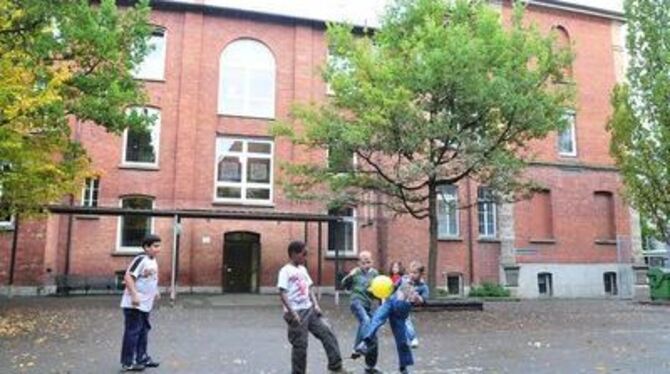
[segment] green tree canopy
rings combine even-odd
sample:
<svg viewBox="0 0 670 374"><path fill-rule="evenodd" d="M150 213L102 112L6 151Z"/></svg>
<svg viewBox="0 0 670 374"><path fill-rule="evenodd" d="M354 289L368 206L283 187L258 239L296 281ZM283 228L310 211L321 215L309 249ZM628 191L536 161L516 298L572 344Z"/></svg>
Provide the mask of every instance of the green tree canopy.
<svg viewBox="0 0 670 374"><path fill-rule="evenodd" d="M523 175L524 168L532 156L527 144L565 126L564 110L571 105L573 85L561 83L572 58L570 50L559 48L553 35L544 35L524 21L524 8L517 3L509 26L485 1L397 0L387 10L379 30L357 36L348 25L330 25L327 32L332 57L323 75L334 92L324 103L298 105L293 112L294 121L275 126L275 132L309 148L329 151L331 162L285 165L284 185L289 195L301 199L327 199L334 204L357 204L364 192L373 191L385 195L384 204L395 212L429 219L430 235L428 278L431 287L435 287L437 256L437 208L441 188L468 178L493 188L499 198L511 199L534 184ZM342 163L351 155L355 157L356 163Z"/></svg>
<svg viewBox="0 0 670 374"><path fill-rule="evenodd" d="M627 73L627 83L619 85L614 90L611 101L613 108L613 113L608 125L612 135L610 151L622 173L624 181L624 193L628 200L653 227L656 235L666 241L670 241L670 149L670 27L670 8L663 0L629 0L624 3L628 31L626 43L630 58Z"/></svg>
<svg viewBox="0 0 670 374"><path fill-rule="evenodd" d="M71 126L74 121L92 121L117 134L129 125L142 129L152 119L126 113L129 105L143 103L146 99L141 83L133 78L131 71L148 52L148 38L152 29L148 21L149 13L148 0L139 1L133 9L118 10L113 0L104 0L96 4L86 0L0 0L0 164L0 180L3 214L20 212L35 213L43 206L81 188L82 178L89 170L89 162L85 151L71 133Z"/></svg>

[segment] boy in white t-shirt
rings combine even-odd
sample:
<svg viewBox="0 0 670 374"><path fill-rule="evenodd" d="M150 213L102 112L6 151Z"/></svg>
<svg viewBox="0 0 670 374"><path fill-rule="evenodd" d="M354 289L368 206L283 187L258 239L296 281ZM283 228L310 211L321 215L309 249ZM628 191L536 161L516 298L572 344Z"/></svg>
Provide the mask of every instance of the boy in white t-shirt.
<svg viewBox="0 0 670 374"><path fill-rule="evenodd" d="M121 304L125 321L121 356L122 372L133 371L142 371L147 367L158 367L159 363L151 359L147 352L148 333L151 328L149 321L149 315L153 307L154 301L160 297L158 290L158 265L155 257L161 250L161 239L156 235L149 235L142 240L143 253L135 257L126 271L124 278L126 286L122 297Z"/></svg>
<svg viewBox="0 0 670 374"><path fill-rule="evenodd" d="M292 346L292 374L302 374L306 372L308 337L310 332L322 342L328 359L328 368L331 373L348 373L342 366L342 360L338 342L332 330L322 317L322 312L311 287L313 283L304 265L306 261L307 251L305 243L298 241L292 241L288 247L288 254L290 261L279 270L277 287L279 288L281 301L284 308L284 318L288 325L288 339Z"/></svg>

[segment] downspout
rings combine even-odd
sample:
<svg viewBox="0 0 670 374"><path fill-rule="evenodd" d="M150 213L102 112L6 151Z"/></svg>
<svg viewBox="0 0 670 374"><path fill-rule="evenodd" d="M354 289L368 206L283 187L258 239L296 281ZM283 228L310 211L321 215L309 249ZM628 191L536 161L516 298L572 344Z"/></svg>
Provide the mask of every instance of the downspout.
<svg viewBox="0 0 670 374"><path fill-rule="evenodd" d="M14 220L14 230L12 240L10 264L9 265L9 273L8 286L12 286L14 282L14 278L16 258L18 240L19 230L19 216L20 215L16 214Z"/></svg>
<svg viewBox="0 0 670 374"><path fill-rule="evenodd" d="M474 256L473 243L472 212L472 208L471 185L470 178L466 178L467 198L467 212L468 220L467 224L468 228L468 246L469 268L469 284L471 288L474 281Z"/></svg>

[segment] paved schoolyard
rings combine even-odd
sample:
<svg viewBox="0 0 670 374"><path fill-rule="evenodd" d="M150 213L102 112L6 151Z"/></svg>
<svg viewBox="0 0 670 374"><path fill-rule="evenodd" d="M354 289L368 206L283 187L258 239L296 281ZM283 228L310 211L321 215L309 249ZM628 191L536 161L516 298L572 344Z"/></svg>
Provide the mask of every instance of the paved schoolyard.
<svg viewBox="0 0 670 374"><path fill-rule="evenodd" d="M415 352L416 362L414 373L670 373L670 306L641 305L628 301L606 300L547 300L535 301L486 303L484 312L422 312L414 315L422 344ZM163 306L152 314L153 329L150 336L150 352L162 362L159 369L146 369L150 373L290 373L290 349L276 296L227 296L183 296L176 307ZM118 360L122 330L122 315L118 307L119 296L91 296L64 298L0 298L0 373L114 373L118 371ZM334 306L332 298L325 296L322 304L338 336L343 353L349 353L355 329L355 322L346 305ZM389 328L384 328L381 335L382 345L380 367L386 372L396 372L396 356ZM325 357L318 342L312 338L309 351L309 373L325 373ZM362 372L361 362L345 360L346 367Z"/></svg>

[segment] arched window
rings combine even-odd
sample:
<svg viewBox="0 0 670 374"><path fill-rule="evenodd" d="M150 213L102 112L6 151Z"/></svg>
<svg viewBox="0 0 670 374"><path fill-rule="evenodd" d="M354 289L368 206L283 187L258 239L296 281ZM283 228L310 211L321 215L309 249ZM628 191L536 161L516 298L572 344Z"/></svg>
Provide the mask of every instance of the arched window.
<svg viewBox="0 0 670 374"><path fill-rule="evenodd" d="M245 39L233 42L225 48L220 57L220 72L218 106L218 114L264 118L275 118L275 75L276 69L274 56L266 46L254 40Z"/></svg>
<svg viewBox="0 0 670 374"><path fill-rule="evenodd" d="M562 26L558 25L553 27L552 31L556 34L556 38L557 44L561 49L570 48L571 46L571 42L569 34L566 28ZM571 63L563 72L564 77L563 78L564 81L568 81L572 80L573 74Z"/></svg>

